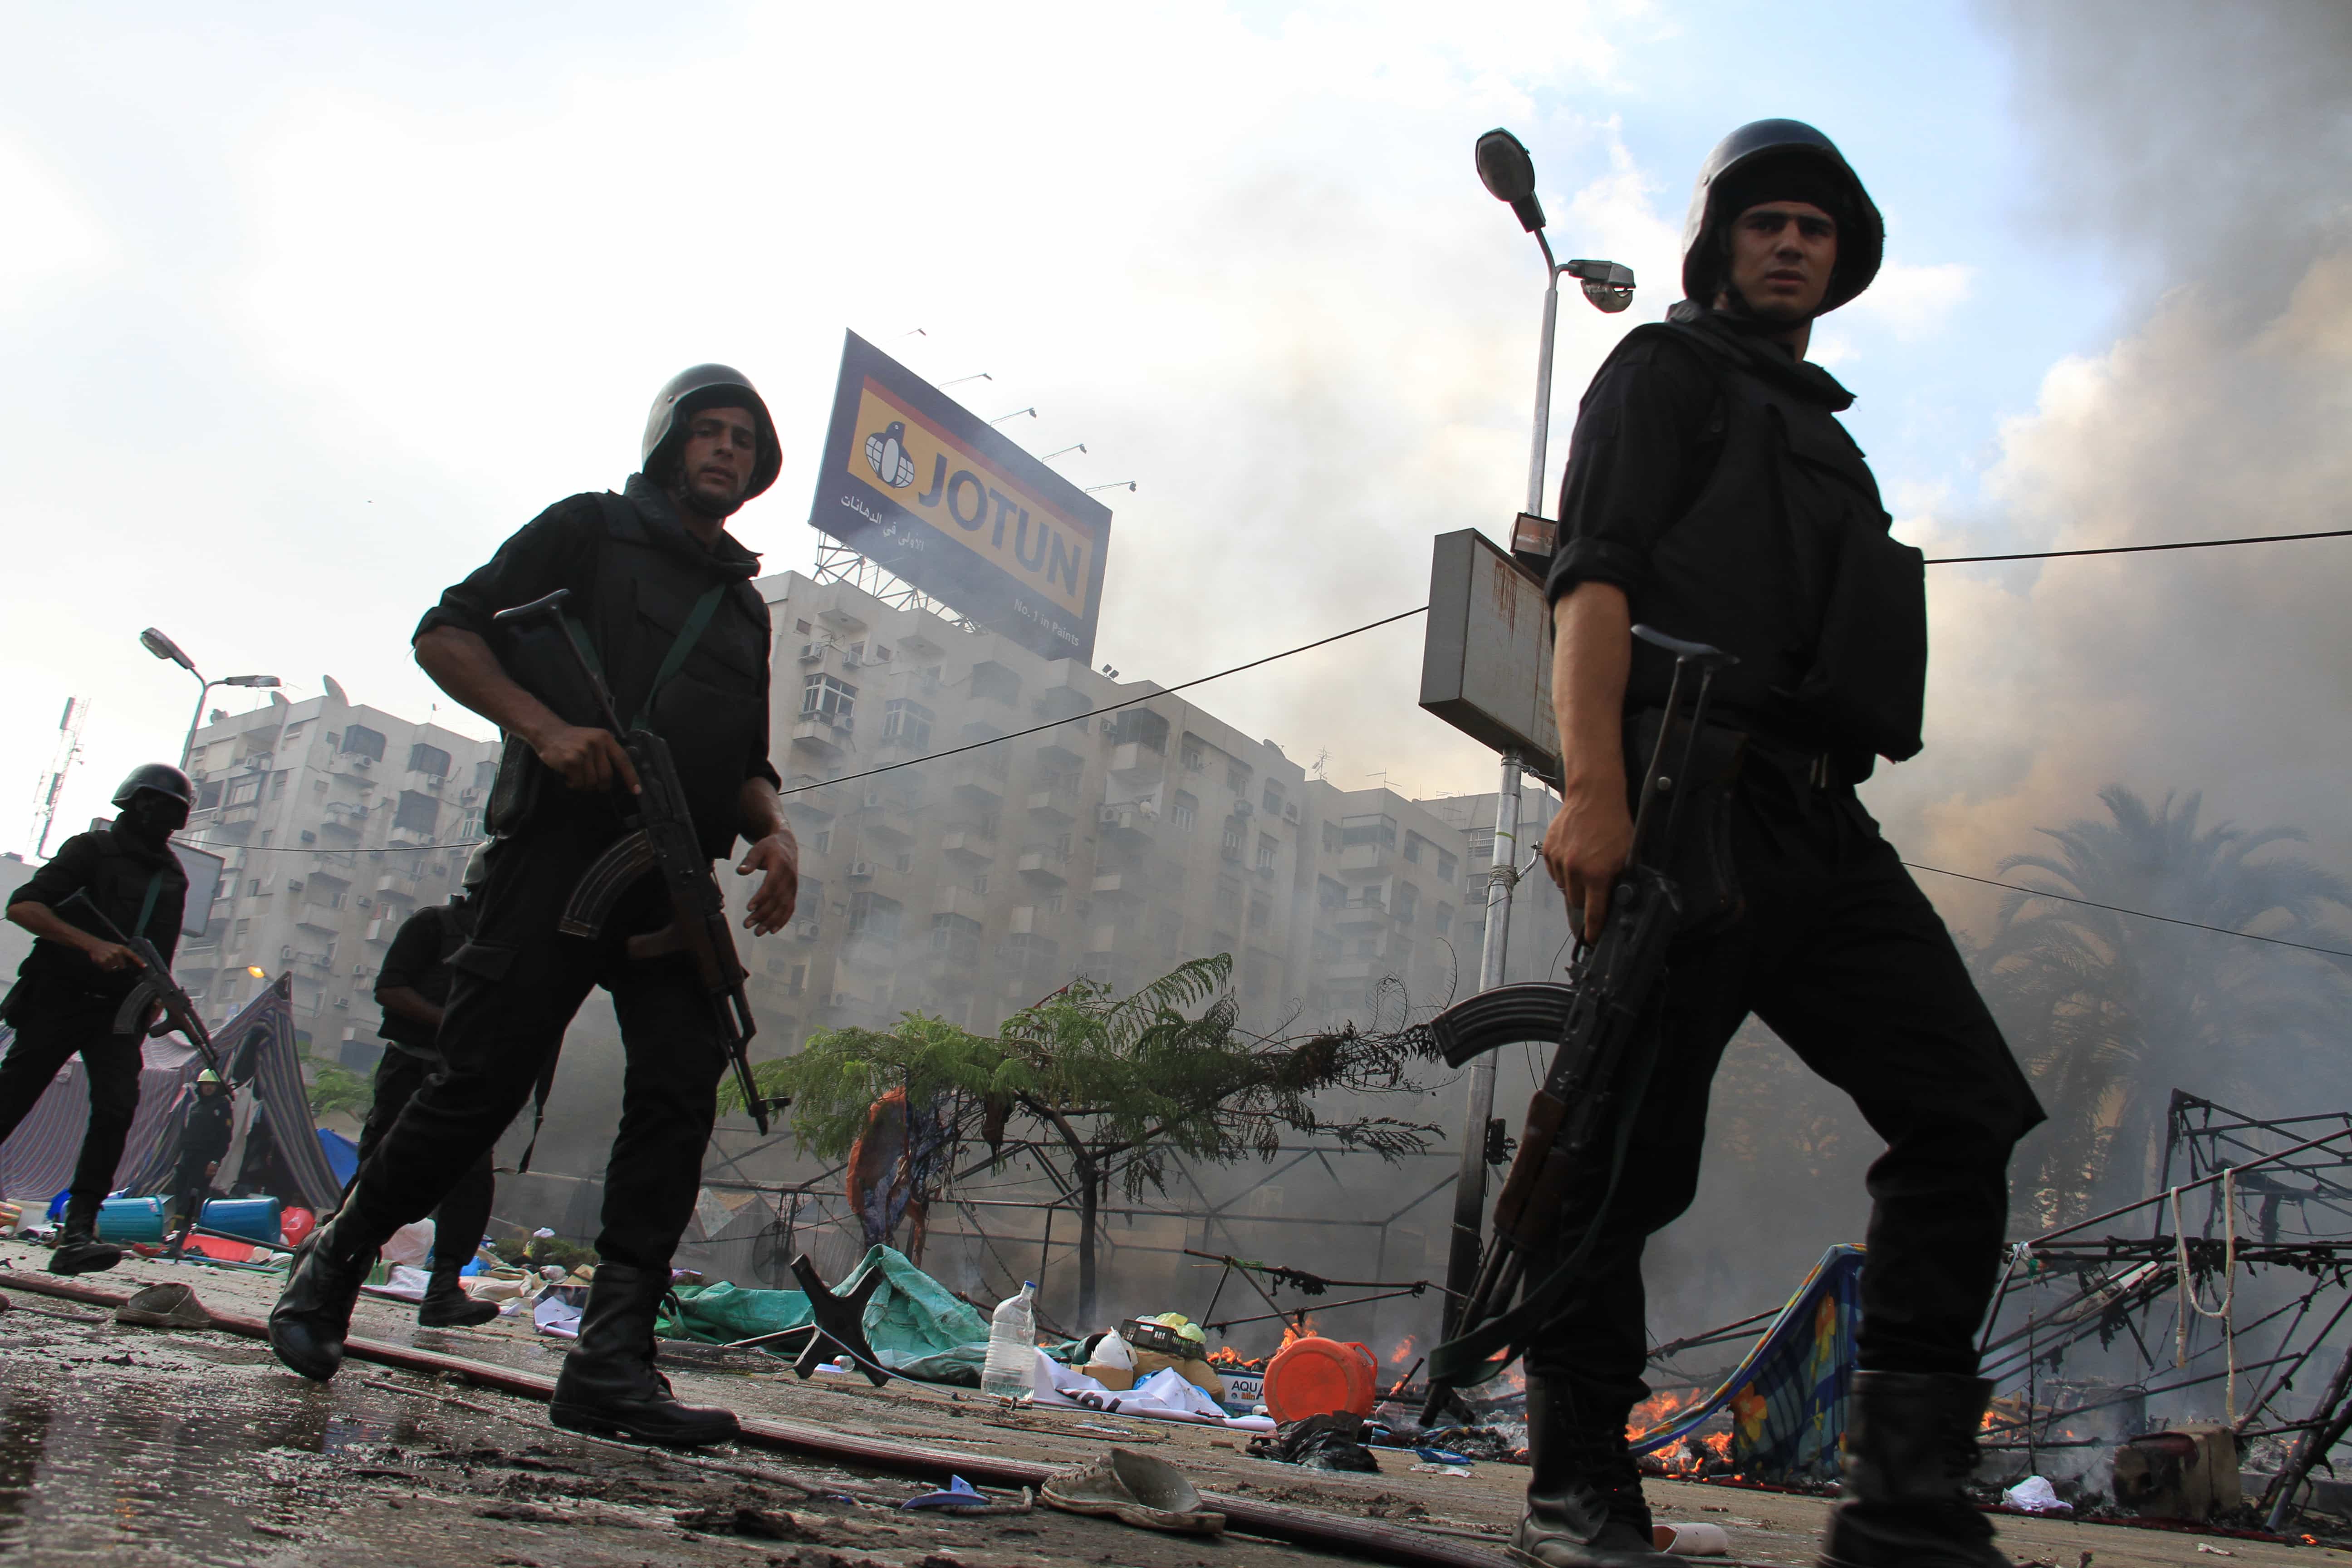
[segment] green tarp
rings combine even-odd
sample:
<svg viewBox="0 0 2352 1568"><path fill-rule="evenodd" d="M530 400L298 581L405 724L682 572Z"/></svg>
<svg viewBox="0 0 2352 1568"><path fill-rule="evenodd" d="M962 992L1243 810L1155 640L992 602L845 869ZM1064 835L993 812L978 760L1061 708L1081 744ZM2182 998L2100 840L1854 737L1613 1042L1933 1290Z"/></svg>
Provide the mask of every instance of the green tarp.
<svg viewBox="0 0 2352 1568"><path fill-rule="evenodd" d="M866 1333L882 1365L913 1378L977 1385L989 1331L987 1320L893 1248L877 1245L835 1290L846 1292L869 1270L880 1270L884 1278L863 1314ZM807 1296L802 1291L747 1289L725 1283L679 1288L663 1309L656 1331L666 1337L724 1344L803 1326L812 1321Z"/></svg>

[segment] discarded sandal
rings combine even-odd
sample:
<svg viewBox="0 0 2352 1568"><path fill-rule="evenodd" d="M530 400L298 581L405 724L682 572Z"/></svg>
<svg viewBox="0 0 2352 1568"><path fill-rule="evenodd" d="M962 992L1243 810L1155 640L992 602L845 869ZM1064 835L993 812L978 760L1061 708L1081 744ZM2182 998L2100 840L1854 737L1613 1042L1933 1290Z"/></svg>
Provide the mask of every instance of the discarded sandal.
<svg viewBox="0 0 2352 1568"><path fill-rule="evenodd" d="M165 1283L146 1287L132 1295L115 1310L114 1321L122 1324L163 1328L209 1329L214 1324L210 1314L198 1301L191 1287L182 1283Z"/></svg>
<svg viewBox="0 0 2352 1568"><path fill-rule="evenodd" d="M1114 1518L1131 1525L1179 1533L1216 1534L1224 1529L1224 1515L1207 1509L1192 1480L1168 1462L1116 1447L1088 1465L1057 1472L1045 1481L1039 1498L1048 1505L1069 1512Z"/></svg>

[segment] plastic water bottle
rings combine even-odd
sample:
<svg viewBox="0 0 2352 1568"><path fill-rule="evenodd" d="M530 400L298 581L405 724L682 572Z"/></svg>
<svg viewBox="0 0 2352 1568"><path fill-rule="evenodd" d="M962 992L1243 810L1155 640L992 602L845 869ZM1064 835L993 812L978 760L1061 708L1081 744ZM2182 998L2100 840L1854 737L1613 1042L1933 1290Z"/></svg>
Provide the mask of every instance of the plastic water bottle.
<svg viewBox="0 0 2352 1568"><path fill-rule="evenodd" d="M988 1347L982 1377L982 1391L984 1395L1013 1399L1031 1397L1034 1391L1034 1370L1037 1349L1034 1311L1032 1303L1036 1288L1034 1281L1024 1281L1020 1293L999 1303L992 1315Z"/></svg>

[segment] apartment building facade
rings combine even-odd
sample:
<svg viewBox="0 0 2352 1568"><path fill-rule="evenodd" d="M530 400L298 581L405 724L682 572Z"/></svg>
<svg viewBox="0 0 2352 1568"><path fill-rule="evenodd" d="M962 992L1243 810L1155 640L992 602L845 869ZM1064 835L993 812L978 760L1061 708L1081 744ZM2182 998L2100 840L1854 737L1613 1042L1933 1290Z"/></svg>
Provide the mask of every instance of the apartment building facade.
<svg viewBox="0 0 2352 1568"><path fill-rule="evenodd" d="M290 973L298 1026L310 1033L313 1055L363 1069L382 1052L373 981L398 926L418 905L444 902L458 885L468 848L441 847L476 838L496 763L498 745L347 701L337 688L326 696L215 718L196 734L190 766L198 802L183 838L227 860L204 932L184 938L173 969L211 1025L225 1022L280 973Z"/></svg>
<svg viewBox="0 0 2352 1568"><path fill-rule="evenodd" d="M794 572L760 581L777 630L772 744L803 852L802 908L787 932L757 943L748 958L765 1051L781 1051L818 1027L887 1026L915 1008L983 1030L1082 973L1125 989L1196 956L1232 953L1234 988L1250 1026L1369 1018L1386 979L1385 1019L1475 990L1485 905L1485 861L1473 859L1475 801L1415 802L1389 790L1345 791L1308 773L1274 742L1246 735L1181 696L1066 661L1045 661L997 636L966 630L924 610L894 606L845 581L819 583ZM1521 900L1525 950L1559 942L1566 926L1543 900Z"/></svg>

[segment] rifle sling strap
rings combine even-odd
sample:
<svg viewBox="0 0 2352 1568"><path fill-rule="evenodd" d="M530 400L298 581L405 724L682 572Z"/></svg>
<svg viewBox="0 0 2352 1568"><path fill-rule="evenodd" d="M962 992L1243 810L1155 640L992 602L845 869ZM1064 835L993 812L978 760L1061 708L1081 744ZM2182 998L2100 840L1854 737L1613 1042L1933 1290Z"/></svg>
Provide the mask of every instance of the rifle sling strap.
<svg viewBox="0 0 2352 1568"><path fill-rule="evenodd" d="M159 900L160 892L164 878L164 870L159 868L151 875L146 886L139 914L131 932L134 939L145 936L147 927Z"/></svg>
<svg viewBox="0 0 2352 1568"><path fill-rule="evenodd" d="M637 713L625 721L625 729L636 729L650 716L659 693L671 678L675 676L708 628L730 584L723 583L712 586L696 599L656 670ZM602 679L605 674L594 644L582 625L567 613L561 616L562 625L585 662Z"/></svg>

